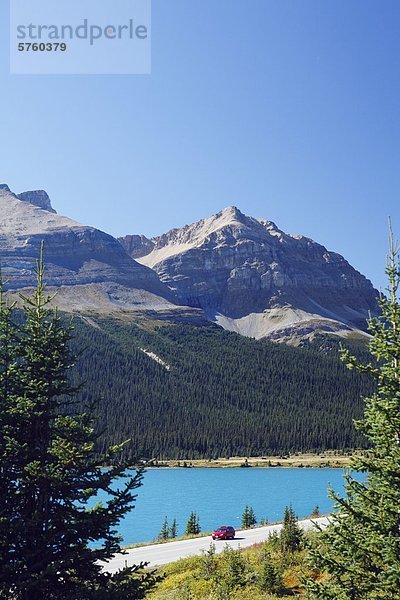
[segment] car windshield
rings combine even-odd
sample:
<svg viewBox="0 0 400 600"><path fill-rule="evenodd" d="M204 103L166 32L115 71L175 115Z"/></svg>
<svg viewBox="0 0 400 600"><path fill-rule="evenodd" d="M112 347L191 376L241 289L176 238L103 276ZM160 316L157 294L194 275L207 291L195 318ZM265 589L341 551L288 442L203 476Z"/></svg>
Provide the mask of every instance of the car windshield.
<svg viewBox="0 0 400 600"><path fill-rule="evenodd" d="M216 530L218 532L226 531L227 529L227 527L221 527Z"/></svg>

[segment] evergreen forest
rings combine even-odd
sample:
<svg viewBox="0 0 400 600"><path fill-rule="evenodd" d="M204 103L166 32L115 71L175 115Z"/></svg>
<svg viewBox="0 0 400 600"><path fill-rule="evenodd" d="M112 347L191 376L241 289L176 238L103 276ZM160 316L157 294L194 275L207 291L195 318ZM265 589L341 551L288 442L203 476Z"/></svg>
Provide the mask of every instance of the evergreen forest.
<svg viewBox="0 0 400 600"><path fill-rule="evenodd" d="M298 451L344 450L364 446L364 441L353 425L353 419L362 417L363 398L373 391L373 381L355 371L348 371L340 361L339 342L333 338L326 340L320 339L301 348L246 338L213 326L207 327L145 321L141 324L106 317L74 318L73 350L80 354L72 375L73 385L82 384L79 401L92 408L98 428L98 452L103 453L108 446L130 438L132 442L124 447L125 459L136 460L275 455ZM351 349L362 358L369 358L368 350L359 344Z"/></svg>

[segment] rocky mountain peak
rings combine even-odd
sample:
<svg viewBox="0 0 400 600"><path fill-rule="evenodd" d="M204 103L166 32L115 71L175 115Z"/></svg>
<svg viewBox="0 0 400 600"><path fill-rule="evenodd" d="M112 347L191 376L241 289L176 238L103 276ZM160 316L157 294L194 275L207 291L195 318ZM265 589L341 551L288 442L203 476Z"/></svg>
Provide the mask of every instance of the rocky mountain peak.
<svg viewBox="0 0 400 600"><path fill-rule="evenodd" d="M272 222L264 219L257 219L246 215L235 206L230 206L212 216L182 227L173 229L151 240L153 247L143 235L144 243L140 242L140 236L127 236L119 240L129 254L140 262L152 268L157 264L183 252L203 248L220 248L224 246L232 247L247 241L255 241L273 244L284 241L292 237L285 234ZM135 238L134 248L130 250L130 243Z"/></svg>
<svg viewBox="0 0 400 600"><path fill-rule="evenodd" d="M233 244L241 239L257 239L264 236L268 233L273 236L285 236L273 222L262 219L257 219L247 216L237 207L232 205L209 217L179 228L175 228L162 235L150 239L143 235L129 235L119 238L119 241L126 251L132 258L137 259L144 264L153 267L156 263L181 252L207 245Z"/></svg>
<svg viewBox="0 0 400 600"><path fill-rule="evenodd" d="M317 332L329 332L341 335L364 328L369 312L375 313L377 293L370 282L350 265L343 257L306 237L287 234L270 221L245 215L235 206L230 206L211 216L150 239L142 235L130 235L118 240L92 227L82 225L54 212L46 191L38 190L15 195L6 184L0 184L0 252L3 270L9 282L9 288L16 290L34 284L34 269L42 239L45 243L45 257L48 284L59 289L66 306L85 307L89 309L112 310L117 306L123 310L180 311L184 307L200 312L223 327L255 338L266 337L280 341L302 339Z"/></svg>
<svg viewBox="0 0 400 600"><path fill-rule="evenodd" d="M219 229L226 227L232 226L234 227L249 226L249 218L236 206L232 205L232 206L227 207L209 218L204 220L205 223L208 222L214 230Z"/></svg>
<svg viewBox="0 0 400 600"><path fill-rule="evenodd" d="M3 186L0 190L0 252L3 274L8 281L7 290L15 290L35 285L35 268L42 241L44 245L47 284L59 289L63 289L62 293L75 305L92 307L113 306L142 306L146 300L152 305L166 305L173 296L167 286L163 285L155 272L139 264L131 259L114 237L94 228L81 224L57 213L52 209L48 195L43 191L26 192L18 197Z"/></svg>
<svg viewBox="0 0 400 600"><path fill-rule="evenodd" d="M335 331L364 329L369 311L375 312L377 294L370 281L352 267L343 257L306 237L288 234L278 228L276 224L266 219L247 216L235 206L230 206L210 217L168 232L153 239L154 245L149 253L149 244L137 261L155 270L162 281L172 289L182 304L202 308L223 327L254 337L266 336L281 339L281 332L283 338L290 338L294 331Z"/></svg>
<svg viewBox="0 0 400 600"><path fill-rule="evenodd" d="M42 190L33 190L31 191L27 191L17 195L17 198L22 201L27 202L51 213L57 213L52 207L50 199L46 191Z"/></svg>
<svg viewBox="0 0 400 600"><path fill-rule="evenodd" d="M241 212L239 208L233 205L227 207L221 211L215 216L220 216L224 218L231 218L234 220L242 220L246 218L246 216Z"/></svg>

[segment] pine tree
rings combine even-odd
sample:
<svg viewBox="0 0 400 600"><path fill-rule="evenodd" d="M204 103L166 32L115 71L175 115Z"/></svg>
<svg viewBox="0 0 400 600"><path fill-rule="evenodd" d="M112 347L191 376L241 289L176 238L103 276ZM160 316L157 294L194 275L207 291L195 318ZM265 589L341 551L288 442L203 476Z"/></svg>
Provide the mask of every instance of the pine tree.
<svg viewBox="0 0 400 600"><path fill-rule="evenodd" d="M240 549L234 549L227 545L226 546L223 552L223 562L225 566L226 572L225 578L228 589L238 587L244 586L246 582L246 564Z"/></svg>
<svg viewBox="0 0 400 600"><path fill-rule="evenodd" d="M280 543L282 552L287 553L292 553L301 548L303 534L297 523L297 519L291 504L285 507L283 525L283 527L280 533Z"/></svg>
<svg viewBox="0 0 400 600"><path fill-rule="evenodd" d="M197 533L198 535L201 531L201 529L199 516L196 512L196 527Z"/></svg>
<svg viewBox="0 0 400 600"><path fill-rule="evenodd" d="M176 518L174 518L170 528L169 531L169 537L173 539L177 537L177 523Z"/></svg>
<svg viewBox="0 0 400 600"><path fill-rule="evenodd" d="M195 535L199 534L201 530L198 516L195 512L191 512L190 516L187 523L185 531L185 535Z"/></svg>
<svg viewBox="0 0 400 600"><path fill-rule="evenodd" d="M316 517L318 517L320 514L319 506L320 505L316 504L311 514L311 516Z"/></svg>
<svg viewBox="0 0 400 600"><path fill-rule="evenodd" d="M165 517L160 533L158 537L159 540L166 540L169 538L169 534L170 532L167 517Z"/></svg>
<svg viewBox="0 0 400 600"><path fill-rule="evenodd" d="M202 572L203 578L207 580L212 578L215 574L217 570L217 563L215 558L216 546L212 542L207 550L202 550Z"/></svg>
<svg viewBox="0 0 400 600"><path fill-rule="evenodd" d="M251 506L249 510L249 518L248 516L249 527L253 527L256 525L257 521L254 511L253 507Z"/></svg>
<svg viewBox="0 0 400 600"><path fill-rule="evenodd" d="M389 279L388 296L380 295L381 316L370 319L369 326L372 337L370 349L375 361L363 366L347 352L343 351L343 358L351 369L356 369L373 377L377 383L377 392L366 400L365 413L362 421L356 423L356 428L366 436L370 444L369 450L352 459L350 472L346 474L346 496L342 497L331 491L331 496L336 502L335 520L319 537L325 552L314 549L310 554L315 567L328 571L330 578L326 584L309 583L314 598L342 600L372 600L380 598L387 600L398 600L400 587L400 303L398 297L400 278L397 248L390 235L390 252L386 270ZM360 483L353 477L352 470L366 473L366 479Z"/></svg>
<svg viewBox="0 0 400 600"><path fill-rule="evenodd" d="M257 523L253 507L250 506L250 507L246 504L245 508L242 514L242 527L245 529L252 527Z"/></svg>
<svg viewBox="0 0 400 600"><path fill-rule="evenodd" d="M95 435L90 415L77 412L74 397L76 390L68 384L68 373L74 362L69 350L71 327L65 328L57 312L50 309L51 298L45 294L42 253L37 268L37 289L31 297L23 297L23 314L5 300L0 277L0 597L15 600L122 598L142 598L155 581L153 574L143 572L141 566L127 568L113 576L104 572L98 561L108 560L116 553L121 551L120 538L115 529L121 519L132 507L135 489L141 485L142 472L138 471L133 478L126 476L126 465L118 460L119 447L113 447L100 463L94 456ZM111 500L93 505L93 501L99 491L107 491ZM107 469L101 469L98 464L115 464ZM113 485L119 479L118 489Z"/></svg>
<svg viewBox="0 0 400 600"><path fill-rule="evenodd" d="M246 504L245 508L242 514L242 528L247 529L249 526L249 508L247 504Z"/></svg>
<svg viewBox="0 0 400 600"><path fill-rule="evenodd" d="M272 560L269 551L265 549L263 557L261 570L258 582L259 587L263 590L272 593L279 594L282 589L283 585L282 578L279 573Z"/></svg>

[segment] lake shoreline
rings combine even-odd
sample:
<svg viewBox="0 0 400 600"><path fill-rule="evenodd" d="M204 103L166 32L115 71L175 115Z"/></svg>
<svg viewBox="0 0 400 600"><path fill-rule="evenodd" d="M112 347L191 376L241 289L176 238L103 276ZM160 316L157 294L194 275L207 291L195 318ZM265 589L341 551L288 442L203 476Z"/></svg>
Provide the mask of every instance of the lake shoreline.
<svg viewBox="0 0 400 600"><path fill-rule="evenodd" d="M211 469L220 468L293 468L325 468L330 469L334 468L341 469L348 468L353 455L335 454L333 450L328 452L319 454L301 454L282 456L240 457L223 458L213 459L194 459L166 460L160 461L154 460L149 462L145 469L166 469L207 468Z"/></svg>
<svg viewBox="0 0 400 600"><path fill-rule="evenodd" d="M147 470L143 480L143 485L138 489L134 509L127 514L121 522L118 529L123 539L124 547L157 539L167 520L169 530L175 519L177 524L177 537L184 536L191 513L195 512L199 517L201 532L209 532L222 525L232 525L236 530L240 528L245 507L252 507L257 522L275 523L282 520L286 507L291 504L296 514L301 519L311 514L327 514L332 512L334 503L327 493L331 486L340 496L344 493L344 469L330 468L153 468ZM110 497L107 492L98 493L97 501L106 502ZM355 474L361 480L365 477L361 474Z"/></svg>

